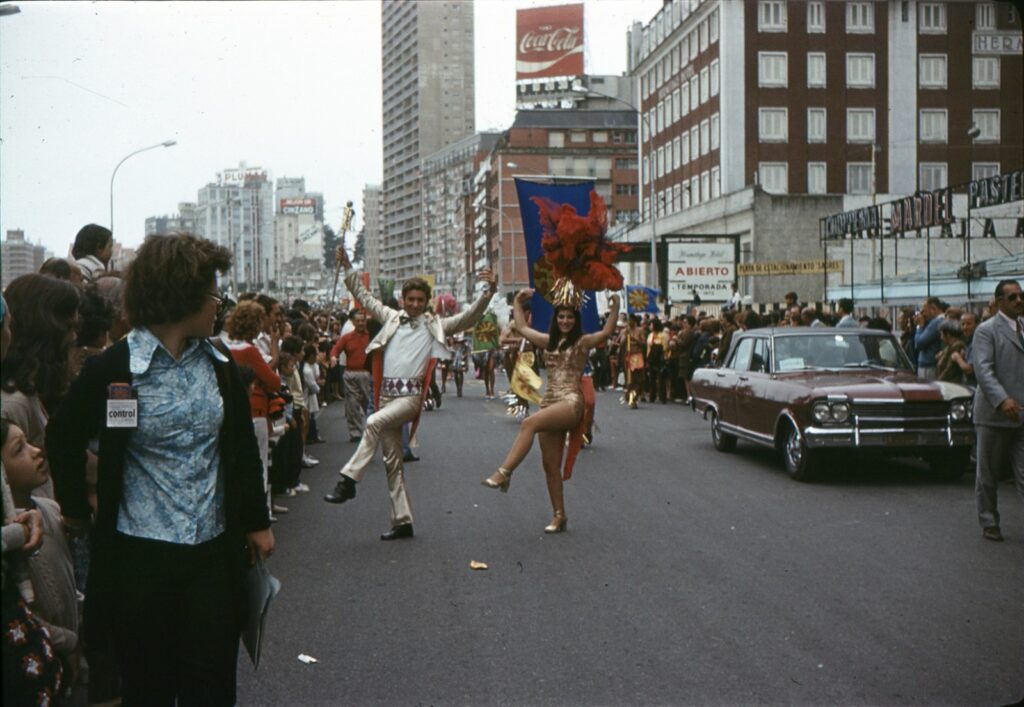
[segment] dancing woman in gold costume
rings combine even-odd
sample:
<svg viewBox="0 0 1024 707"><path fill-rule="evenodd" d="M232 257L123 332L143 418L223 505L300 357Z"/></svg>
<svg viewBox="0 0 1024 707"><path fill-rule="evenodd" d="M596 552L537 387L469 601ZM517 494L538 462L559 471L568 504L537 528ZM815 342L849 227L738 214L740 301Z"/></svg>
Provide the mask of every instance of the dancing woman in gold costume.
<svg viewBox="0 0 1024 707"><path fill-rule="evenodd" d="M522 305L534 292L528 289L518 292L514 302L514 315L517 332L543 352L548 377L547 386L538 412L525 418L507 456L496 472L481 483L507 493L513 472L530 451L535 436L539 436L542 459L549 495L554 513L552 521L544 530L548 533L563 532L567 525L564 503L562 461L567 435L579 430L584 413L584 406L581 380L590 350L606 340L614 333L620 302L618 294L610 297L610 312L603 330L590 334L582 334L581 314L578 303L555 305L549 333L545 334L528 327ZM570 457L579 449L577 444L570 446ZM571 471L571 457L566 466L566 479Z"/></svg>

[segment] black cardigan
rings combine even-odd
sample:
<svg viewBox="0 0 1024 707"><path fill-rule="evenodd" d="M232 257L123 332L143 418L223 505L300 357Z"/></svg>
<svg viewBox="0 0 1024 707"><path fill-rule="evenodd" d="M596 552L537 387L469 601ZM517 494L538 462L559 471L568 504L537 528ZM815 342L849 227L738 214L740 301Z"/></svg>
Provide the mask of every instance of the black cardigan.
<svg viewBox="0 0 1024 707"><path fill-rule="evenodd" d="M92 554L85 615L93 617L93 630L112 619L110 615L100 616L95 612L113 608L105 600L111 597L117 516L123 493L123 470L126 447L134 430L129 428L109 428L105 427L107 388L111 383L131 383L128 344L123 339L99 355L88 359L57 412L50 418L46 435L46 449L57 498L66 518L87 520L92 512L88 504L85 470L89 439L99 438L97 498L97 513L91 535ZM246 533L269 528L270 523L263 480L263 468L252 422L248 396L242 386L234 360L228 355L226 363L211 357L224 405L224 417L220 433L221 470L224 475L224 493L226 532L232 548L241 603L244 592Z"/></svg>

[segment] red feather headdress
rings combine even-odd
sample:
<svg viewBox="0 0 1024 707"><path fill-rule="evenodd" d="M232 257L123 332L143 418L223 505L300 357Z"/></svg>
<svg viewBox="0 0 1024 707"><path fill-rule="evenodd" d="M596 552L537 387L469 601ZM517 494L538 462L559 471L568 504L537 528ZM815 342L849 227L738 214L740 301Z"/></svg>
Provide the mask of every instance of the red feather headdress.
<svg viewBox="0 0 1024 707"><path fill-rule="evenodd" d="M620 254L631 250L628 245L611 242L606 239L607 225L607 209L603 200L593 189L590 193L590 210L587 216L580 216L574 207L568 204L558 204L547 198L530 197L538 205L543 235L541 244L555 284L551 289L556 303L568 302L578 306L583 290L622 289L624 278L614 264ZM580 293L572 293L575 288Z"/></svg>

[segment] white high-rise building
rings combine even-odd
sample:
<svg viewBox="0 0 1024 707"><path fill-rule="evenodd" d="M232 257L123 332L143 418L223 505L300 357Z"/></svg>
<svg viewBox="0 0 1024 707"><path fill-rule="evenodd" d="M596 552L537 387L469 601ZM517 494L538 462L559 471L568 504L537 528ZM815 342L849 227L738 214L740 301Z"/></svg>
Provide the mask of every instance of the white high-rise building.
<svg viewBox="0 0 1024 707"><path fill-rule="evenodd" d="M400 280L423 272L423 256L421 164L425 157L474 132L474 50L473 3L443 0L424 2L409 0L389 0L382 3L384 181L383 186L383 236L380 252L380 275Z"/></svg>

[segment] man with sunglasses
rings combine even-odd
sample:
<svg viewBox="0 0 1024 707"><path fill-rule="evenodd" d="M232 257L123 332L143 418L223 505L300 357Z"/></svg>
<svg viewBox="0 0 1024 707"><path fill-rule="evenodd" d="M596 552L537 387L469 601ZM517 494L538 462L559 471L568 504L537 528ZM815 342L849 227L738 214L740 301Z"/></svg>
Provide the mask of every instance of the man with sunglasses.
<svg viewBox="0 0 1024 707"><path fill-rule="evenodd" d="M1012 468L1019 493L1024 497L1024 385L1024 299L1019 281L1004 280L999 282L995 290L997 313L976 329L972 351L974 372L979 384L974 399L973 416L977 438L976 504L984 538L995 541L1002 541L997 504L998 480L1003 470Z"/></svg>

